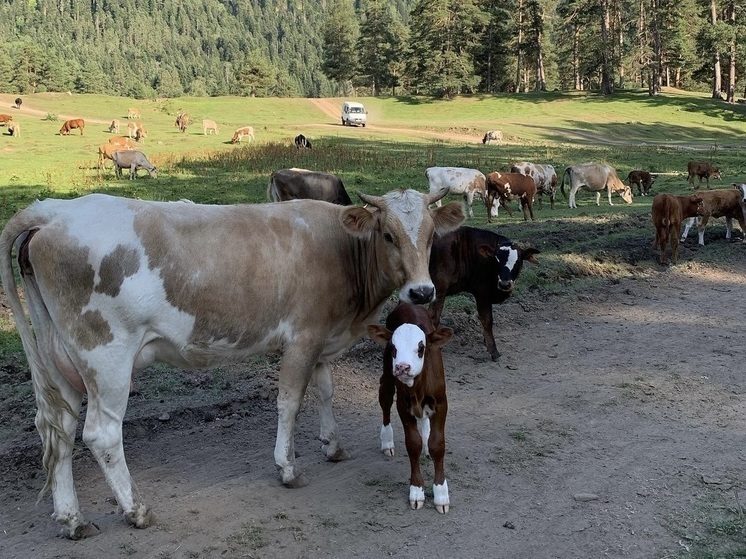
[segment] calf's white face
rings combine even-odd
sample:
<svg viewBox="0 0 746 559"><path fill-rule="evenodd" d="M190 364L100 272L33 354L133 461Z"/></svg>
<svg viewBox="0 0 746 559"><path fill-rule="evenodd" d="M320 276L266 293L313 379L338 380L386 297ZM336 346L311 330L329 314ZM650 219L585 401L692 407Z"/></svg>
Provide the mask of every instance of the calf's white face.
<svg viewBox="0 0 746 559"><path fill-rule="evenodd" d="M426 336L424 331L416 325L405 323L394 330L391 339L394 376L408 387L412 387L415 379L423 370L426 341Z"/></svg>

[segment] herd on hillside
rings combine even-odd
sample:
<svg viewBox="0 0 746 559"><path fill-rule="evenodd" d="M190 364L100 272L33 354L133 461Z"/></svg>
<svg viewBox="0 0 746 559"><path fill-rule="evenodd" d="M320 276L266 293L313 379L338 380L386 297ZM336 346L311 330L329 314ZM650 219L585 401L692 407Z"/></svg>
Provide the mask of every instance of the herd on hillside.
<svg viewBox="0 0 746 559"><path fill-rule="evenodd" d="M266 195L273 201L300 200L292 204L211 206L190 203L131 200L96 194L72 200L38 201L9 220L0 236L0 275L33 375L38 409L36 424L43 442L48 489L53 491L54 517L72 540L96 534L98 528L81 514L73 483L72 448L83 394L89 398L83 438L100 465L127 522L142 529L152 521L150 509L133 488L122 447L122 422L134 371L159 361L182 367L207 367L263 351L283 350L278 397L278 424L275 458L283 484L294 488L306 483L296 464L294 447L295 421L309 381L319 388L322 451L329 461L346 459L331 406L333 386L329 362L366 333L383 347L383 368L378 392L381 409L380 449L386 457L395 455L391 411L395 396L410 463L409 507L420 510L427 499L419 460L423 450L433 461L432 505L440 514L450 511L449 489L444 467L447 403L445 374L441 350L455 333L440 323L446 296L467 292L474 296L486 348L493 361L500 356L493 333L493 306L510 298L524 262L534 262L539 249L521 246L492 231L464 226L464 204L440 202L449 193L463 195L471 218L474 197L483 200L490 221L518 199L525 220L534 219L533 202L547 196L553 208L559 179L552 166L518 161L507 172L433 166L425 171L430 191L401 190L381 196L359 195L367 207L354 206L338 176L304 169L282 169L271 174ZM708 218L724 216L729 238L734 218L745 232L746 183L731 189L709 190L709 179L721 177L718 169L707 162L689 162L689 180L696 192L680 196L657 194L651 208L663 264L669 238L675 261L682 222L688 217L684 238L697 217L701 245ZM597 205L604 189L611 205L614 192L631 204L633 184L641 196L648 196L655 178L648 171L632 170L625 185L611 166L592 162L565 168L559 190L568 178L570 208L581 186L595 192ZM121 168L156 170L137 149L113 149L109 143L100 153ZM11 258L14 247L29 310L32 332L19 296ZM396 289L401 302L380 325L378 313ZM122 142L142 142L147 133L136 125ZM80 118L63 124L60 135L86 126ZM253 129L237 129L233 140L253 139ZM189 124L189 116L181 112L174 123L182 132ZM312 146L302 133L293 140L298 149ZM204 120L203 134L217 133L217 124ZM698 191L703 178L707 180L708 191ZM484 144L499 137L491 130ZM109 131L118 132L116 120Z"/></svg>

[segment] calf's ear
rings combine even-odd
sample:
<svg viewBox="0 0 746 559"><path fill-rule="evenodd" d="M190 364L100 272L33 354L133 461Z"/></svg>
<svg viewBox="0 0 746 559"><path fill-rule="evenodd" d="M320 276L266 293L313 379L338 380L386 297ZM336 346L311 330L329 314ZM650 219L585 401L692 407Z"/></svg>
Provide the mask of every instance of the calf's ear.
<svg viewBox="0 0 746 559"><path fill-rule="evenodd" d="M542 253L537 248L529 247L522 249L522 256L524 261L528 261L532 263L537 264L538 262L534 255Z"/></svg>
<svg viewBox="0 0 746 559"><path fill-rule="evenodd" d="M483 245L479 245L477 249L478 253L481 257L489 259L494 257L495 253L494 249L490 246L486 244L481 244Z"/></svg>
<svg viewBox="0 0 746 559"><path fill-rule="evenodd" d="M428 336L428 344L432 344L436 347L442 347L450 341L454 334L454 332L451 328L440 326L433 332Z"/></svg>
<svg viewBox="0 0 746 559"><path fill-rule="evenodd" d="M345 209L342 213L340 218L343 226L347 232L357 237L367 238L374 229L378 218L376 215L362 207L354 206Z"/></svg>
<svg viewBox="0 0 746 559"><path fill-rule="evenodd" d="M389 341L390 341L393 333L383 326L377 324L373 324L368 326L368 334L371 339L376 342L385 347Z"/></svg>
<svg viewBox="0 0 746 559"><path fill-rule="evenodd" d="M445 234L458 228L464 222L465 216L463 206L460 202L452 202L439 208L430 210L432 216L435 224L435 232L439 235Z"/></svg>

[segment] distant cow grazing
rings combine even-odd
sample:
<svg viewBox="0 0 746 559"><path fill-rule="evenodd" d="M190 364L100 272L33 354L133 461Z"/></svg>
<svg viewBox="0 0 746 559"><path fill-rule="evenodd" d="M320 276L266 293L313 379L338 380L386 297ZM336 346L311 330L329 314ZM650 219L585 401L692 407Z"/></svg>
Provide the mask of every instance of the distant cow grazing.
<svg viewBox="0 0 746 559"><path fill-rule="evenodd" d="M353 205L341 179L335 175L321 172L317 172L304 169L291 168L277 171L271 174L267 192L268 199L273 202L278 202L299 199L311 199L320 200L344 206Z"/></svg>
<svg viewBox="0 0 746 559"><path fill-rule="evenodd" d="M420 457L424 444L434 463L433 495L436 511L443 514L448 513L450 504L448 486L444 469L445 443L445 422L448 408L446 390L446 382L441 349L454 335L450 328L441 327L435 328L425 307L401 302L387 317L385 326L377 325L367 326L370 337L385 347L383 358L383 372L380 379L379 398L383 418L380 434L382 452L389 456L394 456L394 441L390 415L395 392L397 409L405 434L405 444L410 462L409 502L412 510L423 508L425 499L424 482L420 467Z"/></svg>
<svg viewBox="0 0 746 559"><path fill-rule="evenodd" d="M147 133L142 123L143 122L131 122L127 124L127 133L129 138L139 142L143 139L147 137Z"/></svg>
<svg viewBox="0 0 746 559"><path fill-rule="evenodd" d="M500 355L497 349L493 332L493 305L502 303L510 297L525 261L536 263L535 255L541 253L537 249L529 247L525 248L518 247L509 239L490 231L463 226L451 233L439 237L434 240L431 252L429 269L436 291L436 300L431 309L434 325L439 324L446 297L450 295L466 292L474 296L479 319L483 327L483 335L486 348L494 362Z"/></svg>
<svg viewBox="0 0 746 559"><path fill-rule="evenodd" d="M179 112L175 120L174 126L178 128L180 132L185 133L190 122L190 116L185 112Z"/></svg>
<svg viewBox="0 0 746 559"><path fill-rule="evenodd" d="M99 146L98 149L98 165L100 169L104 169L104 164L106 159L113 160L113 154L118 151L125 150L130 150L134 148L124 145L107 143Z"/></svg>
<svg viewBox="0 0 746 559"><path fill-rule="evenodd" d="M4 114L0 114L0 126L4 126L6 125L13 120L13 116L12 115Z"/></svg>
<svg viewBox="0 0 746 559"><path fill-rule="evenodd" d="M113 119L107 130L111 133L119 134L120 132L120 124L119 120L115 119Z"/></svg>
<svg viewBox="0 0 746 559"><path fill-rule="evenodd" d="M244 126L246 127L239 128L235 131L231 140L233 144L241 142L243 138L247 138L253 142L255 138L254 135L254 131L253 127L249 126Z"/></svg>
<svg viewBox="0 0 746 559"><path fill-rule="evenodd" d="M278 204L205 205L183 202L156 202L94 194L71 200L39 200L10 219L0 235L0 280L28 359L38 406L36 425L41 437L47 488L53 493L54 515L66 537L77 539L97 532L81 512L73 478L73 454L77 422L84 396L88 399L82 438L96 459L127 523L143 529L151 522L150 509L134 486L124 453L122 425L134 373L159 361L186 368L205 367L246 360L252 354L281 350L277 403L278 416L274 457L283 483L291 488L305 485L294 448L296 421L309 382L318 386L321 448L328 461L347 459L332 408L333 384L330 362L365 334L395 290L402 301L428 305L436 294L428 272L427 252L435 233L442 235L458 227L465 217L460 203L429 210L435 197L406 189L381 196L358 195L370 208L346 207L310 200ZM29 312L25 313L15 276L13 253L16 245L19 272ZM236 459L234 449L229 449L224 459Z"/></svg>
<svg viewBox="0 0 746 559"><path fill-rule="evenodd" d="M72 119L66 121L61 128L59 132L60 135L69 135L71 130L75 129L79 129L81 137L83 135L83 131L85 126L85 121L82 119Z"/></svg>
<svg viewBox="0 0 746 559"><path fill-rule="evenodd" d="M704 246L704 234L709 218L726 217L726 239L732 239L732 220L735 219L739 223L743 237L741 242L746 243L746 185L734 185L735 189L723 189L699 192L698 194L702 199L702 214L697 218L698 244ZM686 239L695 219L691 216L687 221L681 237L682 243Z"/></svg>
<svg viewBox="0 0 746 559"><path fill-rule="evenodd" d="M516 162L511 165L510 173L519 173L531 177L534 181L536 185L536 191L539 197L539 202L543 207L543 194L549 195L551 208L553 209L556 196L557 184L558 181L555 169L552 165L544 164L538 164L527 162Z"/></svg>
<svg viewBox="0 0 746 559"><path fill-rule="evenodd" d="M678 196L667 194L659 194L654 197L652 205L652 221L655 228L655 237L653 245L660 250L659 261L663 265L667 264L666 254L667 244L671 244L671 260L675 264L678 258L679 236L681 232L681 226L683 219L703 214L702 197L698 195L684 196Z"/></svg>
<svg viewBox="0 0 746 559"><path fill-rule="evenodd" d="M129 108L127 114L127 119L141 119L141 112L139 109L133 108Z"/></svg>
<svg viewBox="0 0 746 559"><path fill-rule="evenodd" d="M479 171L474 169L457 167L430 167L424 172L429 183L430 194L434 194L446 188L452 194L462 194L467 205L469 217L473 219L473 211L472 206L475 195L485 201L486 197L485 175Z"/></svg>
<svg viewBox="0 0 746 559"><path fill-rule="evenodd" d="M649 195L651 187L655 180L655 177L649 172L641 170L633 170L628 175L628 181L631 188L636 185L638 191L638 195L643 196Z"/></svg>
<svg viewBox="0 0 746 559"><path fill-rule="evenodd" d="M121 178L122 174L122 169L126 168L130 169L129 180L137 179L137 170L142 168L146 170L152 178L157 176L157 170L155 166L151 164L147 158L142 152L133 150L118 150L111 154L111 158L114 163L114 167L117 178Z"/></svg>
<svg viewBox="0 0 746 559"><path fill-rule="evenodd" d="M20 109L22 104L22 99L19 97L15 99L14 104L15 102L15 107L16 109Z"/></svg>
<svg viewBox="0 0 746 559"><path fill-rule="evenodd" d="M692 185L696 190L701 186L702 178L706 179L707 188L710 189L709 180L711 178L721 180L721 174L719 168L714 166L710 162L696 161L689 161L687 165L688 177L688 183ZM698 184L694 186L694 178L696 177L700 178Z"/></svg>
<svg viewBox="0 0 746 559"><path fill-rule="evenodd" d="M499 144L501 144L503 140L503 135L501 131L497 130L491 130L486 132L482 140L483 144L489 144L493 141L495 141Z"/></svg>
<svg viewBox="0 0 746 559"><path fill-rule="evenodd" d="M219 131L217 123L215 121L208 119L202 119L203 135L214 134L218 134Z"/></svg>
<svg viewBox="0 0 746 559"><path fill-rule="evenodd" d="M495 208L502 204L512 217L512 211L508 204L515 196L519 200L523 211L524 221L528 220L529 214L532 222L535 218L533 212L533 203L537 187L533 178L519 173L508 173L492 172L486 176L486 183L487 194L485 202L488 209ZM491 213L487 220L491 222Z"/></svg>
<svg viewBox="0 0 746 559"><path fill-rule="evenodd" d="M21 128L20 123L13 121L9 123L7 128L9 135L15 137L19 137L21 132Z"/></svg>
<svg viewBox="0 0 746 559"><path fill-rule="evenodd" d="M600 205L601 190L607 189L609 205L613 205L612 198L612 192L618 193L627 204L631 204L633 200L631 189L620 180L615 170L608 165L596 163L587 163L568 167L564 171L560 188L565 197L564 185L565 176L569 176L570 188L568 204L570 208L577 208L576 199L576 194L579 189L584 186L588 189L596 192L596 206Z"/></svg>
<svg viewBox="0 0 746 559"><path fill-rule="evenodd" d="M126 147L134 149L138 144L132 139L127 137L121 136L116 136L109 138L108 143L112 145Z"/></svg>
<svg viewBox="0 0 746 559"><path fill-rule="evenodd" d="M297 149L305 149L303 148L312 149L311 141L306 138L303 134L298 134L294 139L294 144Z"/></svg>

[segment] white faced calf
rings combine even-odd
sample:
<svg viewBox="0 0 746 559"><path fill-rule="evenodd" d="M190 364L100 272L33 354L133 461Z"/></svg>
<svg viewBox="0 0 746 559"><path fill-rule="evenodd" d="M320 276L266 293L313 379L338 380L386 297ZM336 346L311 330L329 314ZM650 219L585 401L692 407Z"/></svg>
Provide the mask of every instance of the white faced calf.
<svg viewBox="0 0 746 559"><path fill-rule="evenodd" d="M441 349L452 337L453 330L443 327L435 328L425 307L402 303L387 317L386 326L370 325L368 329L370 337L385 347L383 373L380 380L379 397L383 418L381 430L381 451L388 456L394 456L393 430L390 423L390 412L395 392L397 408L405 433L405 441L411 468L409 499L411 508L415 510L423 507L425 498L423 478L420 469L419 461L424 441L434 462L433 496L436 510L441 513L448 513L450 501L444 470L445 440L445 424L447 412L447 403L445 379Z"/></svg>

